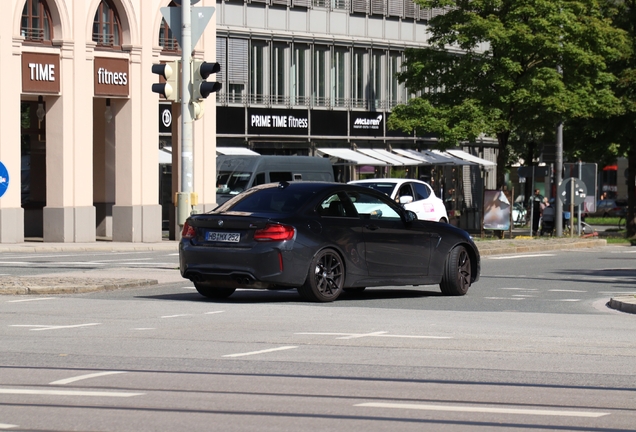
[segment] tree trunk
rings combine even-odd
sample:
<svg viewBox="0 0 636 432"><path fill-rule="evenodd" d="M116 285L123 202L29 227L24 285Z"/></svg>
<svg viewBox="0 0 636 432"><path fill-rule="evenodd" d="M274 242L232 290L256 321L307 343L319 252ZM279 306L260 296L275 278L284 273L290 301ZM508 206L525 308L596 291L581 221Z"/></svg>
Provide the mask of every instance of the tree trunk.
<svg viewBox="0 0 636 432"><path fill-rule="evenodd" d="M628 201L626 220L626 238L636 238L636 223L635 216L636 194L636 142L632 141L628 153L628 172L627 179Z"/></svg>
<svg viewBox="0 0 636 432"><path fill-rule="evenodd" d="M506 184L506 169L508 162L509 156L508 141L510 133L509 131L505 132L499 133L497 135L498 144L497 165L497 189L502 190Z"/></svg>

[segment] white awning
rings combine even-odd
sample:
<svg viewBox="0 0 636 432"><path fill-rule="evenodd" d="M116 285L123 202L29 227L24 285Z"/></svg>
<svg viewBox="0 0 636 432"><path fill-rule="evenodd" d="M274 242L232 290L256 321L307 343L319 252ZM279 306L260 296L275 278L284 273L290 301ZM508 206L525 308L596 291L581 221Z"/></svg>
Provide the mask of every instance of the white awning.
<svg viewBox="0 0 636 432"><path fill-rule="evenodd" d="M454 149L450 149L446 151L452 155L465 160L476 163L483 166L495 166L498 165L494 162L483 159L461 150Z"/></svg>
<svg viewBox="0 0 636 432"><path fill-rule="evenodd" d="M398 166L405 166L418 165L421 163L413 159L408 158L395 154L383 149L371 149L357 148L356 151L363 153L367 155L384 161L391 165Z"/></svg>
<svg viewBox="0 0 636 432"><path fill-rule="evenodd" d="M376 159L350 149L342 148L318 148L317 150L322 153L336 158L345 160L351 162L350 164L359 165L386 166L387 164L386 162L378 159Z"/></svg>
<svg viewBox="0 0 636 432"><path fill-rule="evenodd" d="M216 147L216 150L217 154L226 155L260 155L260 154L249 149L241 147Z"/></svg>
<svg viewBox="0 0 636 432"><path fill-rule="evenodd" d="M407 158L409 158L417 161L421 164L426 164L430 165L436 163L425 155L417 151L408 149L393 149L394 152Z"/></svg>
<svg viewBox="0 0 636 432"><path fill-rule="evenodd" d="M450 164L463 166L464 165L474 165L474 163L454 156L449 153L438 150L434 150L428 151L422 151L432 157L438 159L440 164Z"/></svg>

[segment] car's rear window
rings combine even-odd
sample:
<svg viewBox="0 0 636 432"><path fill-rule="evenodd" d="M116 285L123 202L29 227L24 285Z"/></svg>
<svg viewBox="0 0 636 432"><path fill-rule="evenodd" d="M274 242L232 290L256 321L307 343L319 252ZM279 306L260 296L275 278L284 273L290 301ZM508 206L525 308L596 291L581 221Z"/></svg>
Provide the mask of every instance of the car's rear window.
<svg viewBox="0 0 636 432"><path fill-rule="evenodd" d="M249 193L249 191L244 194L243 198L225 207L223 211L234 211L254 213L295 213L306 202L310 195L292 192L287 189L278 188L271 188L263 189Z"/></svg>

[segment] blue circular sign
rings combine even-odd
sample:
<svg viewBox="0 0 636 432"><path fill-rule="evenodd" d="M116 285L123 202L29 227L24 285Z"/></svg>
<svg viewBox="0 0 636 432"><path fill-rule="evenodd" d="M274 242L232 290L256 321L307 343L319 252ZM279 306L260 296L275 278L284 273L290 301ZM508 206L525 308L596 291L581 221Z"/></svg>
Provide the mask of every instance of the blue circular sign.
<svg viewBox="0 0 636 432"><path fill-rule="evenodd" d="M0 197L2 197L8 188L9 184L9 176L8 172L6 168L2 162L0 162Z"/></svg>

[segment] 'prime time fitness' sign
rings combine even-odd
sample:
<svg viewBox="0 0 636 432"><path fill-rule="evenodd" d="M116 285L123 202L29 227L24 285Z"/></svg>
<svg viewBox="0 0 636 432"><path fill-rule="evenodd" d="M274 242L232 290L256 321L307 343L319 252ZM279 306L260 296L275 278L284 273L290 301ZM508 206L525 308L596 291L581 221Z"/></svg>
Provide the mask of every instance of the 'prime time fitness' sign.
<svg viewBox="0 0 636 432"><path fill-rule="evenodd" d="M309 131L309 116L307 110L272 109L250 108L248 111L248 134L273 135L308 135Z"/></svg>
<svg viewBox="0 0 636 432"><path fill-rule="evenodd" d="M35 93L39 94L44 93L50 94L60 92L60 60L59 55L55 54L29 53L26 52L22 54L22 91L25 93Z"/></svg>

